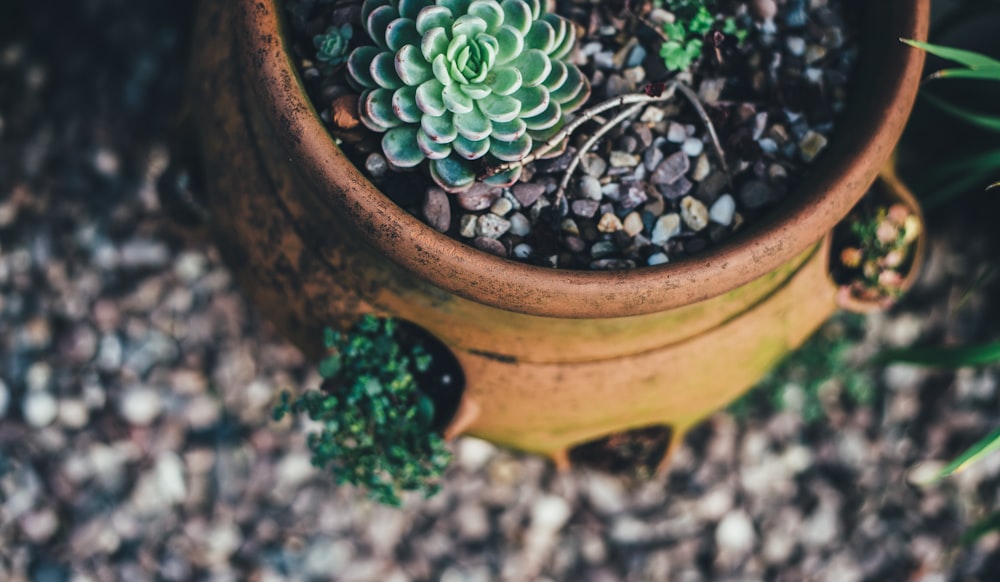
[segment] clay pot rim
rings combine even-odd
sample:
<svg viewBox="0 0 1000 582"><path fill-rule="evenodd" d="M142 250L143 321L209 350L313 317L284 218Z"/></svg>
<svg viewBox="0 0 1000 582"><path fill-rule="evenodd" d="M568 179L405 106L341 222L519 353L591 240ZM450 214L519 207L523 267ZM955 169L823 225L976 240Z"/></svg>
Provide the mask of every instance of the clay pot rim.
<svg viewBox="0 0 1000 582"><path fill-rule="evenodd" d="M926 39L930 0L895 0L868 4L863 42L864 51L880 58L861 58L855 89L838 131L805 183L768 216L726 241L682 262L620 271L579 271L548 269L519 263L487 254L438 232L390 201L348 160L330 136L306 94L284 43L278 0L243 1L239 13L244 72L265 109L265 115L300 174L325 196L324 202L372 248L413 275L457 295L493 307L538 316L581 318L623 317L653 313L704 300L728 292L779 267L825 235L862 196L892 152L915 101L925 54L898 42L899 37ZM866 137L863 144L844 136L858 133ZM868 88L872 93L862 100L859 96Z"/></svg>

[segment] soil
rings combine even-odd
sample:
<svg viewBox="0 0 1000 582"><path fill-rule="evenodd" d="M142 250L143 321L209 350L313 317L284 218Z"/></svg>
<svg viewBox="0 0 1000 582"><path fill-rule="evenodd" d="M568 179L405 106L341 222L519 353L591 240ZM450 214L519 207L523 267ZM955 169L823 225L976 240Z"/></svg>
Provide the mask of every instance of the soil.
<svg viewBox="0 0 1000 582"><path fill-rule="evenodd" d="M591 81L592 95L579 112L615 96L640 92L658 93L668 81L680 81L697 95L693 102L678 91L672 99L641 108L605 135L589 153L577 150L619 110L612 110L581 126L560 155L526 165L521 181L509 188L494 188L478 182L469 192L445 196L423 171L393 171L380 152L380 135L363 130L342 131L347 86L343 69L317 68L312 37L333 24L359 21L360 4L348 1L298 0L288 2L292 46L308 91L348 157L390 198L437 229L489 253L537 265L575 269L622 269L673 262L704 251L771 211L808 173L810 164L822 154L846 100L854 63L860 4L853 0L818 2L718 2L713 9L719 14L712 32L705 35L703 53L690 72L668 72L659 53L663 40L662 25L674 16L641 1L594 4L571 0L557 1L555 11L576 23L581 34L571 59ZM726 18L747 34L743 41L720 31ZM580 162L563 195L561 185L576 157ZM365 42L363 28L357 26L350 47ZM724 152L725 162L718 156L716 145Z"/></svg>

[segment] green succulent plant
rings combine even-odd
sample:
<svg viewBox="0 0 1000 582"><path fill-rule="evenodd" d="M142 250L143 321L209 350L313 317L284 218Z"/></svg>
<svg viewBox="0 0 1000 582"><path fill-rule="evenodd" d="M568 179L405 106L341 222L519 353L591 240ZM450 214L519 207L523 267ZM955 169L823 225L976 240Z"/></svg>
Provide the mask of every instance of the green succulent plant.
<svg viewBox="0 0 1000 582"><path fill-rule="evenodd" d="M477 167L521 160L537 145L555 135L565 123L565 114L584 104L590 93L589 82L575 65L566 61L576 43L575 25L557 15L544 12L538 0L366 0L362 9L363 24L375 45L356 48L348 58L348 78L362 91L359 116L367 128L384 134L381 145L388 160L397 167L410 168L428 160L433 179L451 193L470 187L477 177ZM489 177L485 181L503 185L515 182L520 175L520 167Z"/></svg>
<svg viewBox="0 0 1000 582"><path fill-rule="evenodd" d="M340 26L330 26L325 33L313 37L313 42L317 51L316 57L321 65L330 68L335 67L347 61L348 53L348 46L353 34L352 26L346 23Z"/></svg>
<svg viewBox="0 0 1000 582"><path fill-rule="evenodd" d="M668 0L666 8L675 13L677 20L663 25L663 30L668 39L661 45L660 54L667 69L671 71L687 70L702 53L704 36L711 31L717 19L706 6L711 1L701 0ZM740 27L732 16L722 20L722 31L726 34L736 37L738 42L742 43L749 32Z"/></svg>

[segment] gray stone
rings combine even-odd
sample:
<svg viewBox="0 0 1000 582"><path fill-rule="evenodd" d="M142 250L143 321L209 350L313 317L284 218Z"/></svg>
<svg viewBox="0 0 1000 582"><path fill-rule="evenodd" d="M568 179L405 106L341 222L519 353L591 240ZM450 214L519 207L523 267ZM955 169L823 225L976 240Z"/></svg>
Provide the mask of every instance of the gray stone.
<svg viewBox="0 0 1000 582"><path fill-rule="evenodd" d="M673 237L681 232L681 218L679 214L675 213L671 213L660 217L657 221L653 229L651 236L651 243L662 246Z"/></svg>
<svg viewBox="0 0 1000 582"><path fill-rule="evenodd" d="M735 201L731 195L727 194L723 194L713 204L709 211L709 216L712 221L727 227L731 224L736 208Z"/></svg>
<svg viewBox="0 0 1000 582"><path fill-rule="evenodd" d="M756 540L756 535L751 519L743 510L729 512L717 526L715 532L715 540L720 552L727 554L734 558L739 558L748 554L754 547Z"/></svg>
<svg viewBox="0 0 1000 582"><path fill-rule="evenodd" d="M681 198L688 194L694 186L686 177L682 177L672 184L661 184L657 186L661 194L666 198L670 200L676 200Z"/></svg>
<svg viewBox="0 0 1000 582"><path fill-rule="evenodd" d="M682 152L677 152L664 159L655 169L651 177L651 181L655 184L662 185L672 184L680 179L690 168L690 161L687 155Z"/></svg>
<svg viewBox="0 0 1000 582"><path fill-rule="evenodd" d="M682 151L687 155L691 157L697 157L701 155L704 150L704 142L700 139L693 137L689 137L682 143Z"/></svg>
<svg viewBox="0 0 1000 582"><path fill-rule="evenodd" d="M527 217L519 212L512 213L508 219L510 222L510 233L519 236L525 236L531 232L531 224Z"/></svg>
<svg viewBox="0 0 1000 582"><path fill-rule="evenodd" d="M619 190L619 205L624 210L630 210L637 207L645 202L648 197L644 189L640 183L634 182L623 184Z"/></svg>
<svg viewBox="0 0 1000 582"><path fill-rule="evenodd" d="M439 188L429 188L426 192L424 201L422 207L422 211L429 226L440 232L446 232L450 226L451 222L451 212L448 194Z"/></svg>
<svg viewBox="0 0 1000 582"><path fill-rule="evenodd" d="M521 259L529 258L534 249L529 245L525 243L517 244L513 249L514 256Z"/></svg>
<svg viewBox="0 0 1000 582"><path fill-rule="evenodd" d="M473 245L478 249L491 254L502 257L506 257L507 255L505 246L499 241L494 238L479 236L473 239Z"/></svg>
<svg viewBox="0 0 1000 582"><path fill-rule="evenodd" d="M522 183L514 184L511 190L514 195L523 207L528 207L535 203L538 199L545 191L545 186L537 183Z"/></svg>
<svg viewBox="0 0 1000 582"><path fill-rule="evenodd" d="M122 416L130 423L137 426L150 425L161 412L163 405L158 391L150 386L134 385L123 390L119 406Z"/></svg>
<svg viewBox="0 0 1000 582"><path fill-rule="evenodd" d="M501 197L492 204L490 208L491 213L503 217L507 215L513 209L514 205L508 198Z"/></svg>
<svg viewBox="0 0 1000 582"><path fill-rule="evenodd" d="M385 175L389 168L388 163L384 156L376 152L369 155L365 162L365 169L371 178L378 179Z"/></svg>
<svg viewBox="0 0 1000 582"><path fill-rule="evenodd" d="M612 167L634 167L639 164L640 160L639 156L627 152L615 150L611 152L609 160Z"/></svg>
<svg viewBox="0 0 1000 582"><path fill-rule="evenodd" d="M31 390L25 396L22 402L22 413L25 420L28 424L34 427L39 428L47 426L54 421L58 413L58 403L54 397L47 391L41 390Z"/></svg>
<svg viewBox="0 0 1000 582"><path fill-rule="evenodd" d="M460 236L467 238L472 238L476 236L477 216L472 214L466 214L461 217L459 231Z"/></svg>
<svg viewBox="0 0 1000 582"><path fill-rule="evenodd" d="M492 213L488 213L478 217L476 224L476 232L477 236L497 239L508 231L511 225L509 221Z"/></svg>
<svg viewBox="0 0 1000 582"><path fill-rule="evenodd" d="M572 213L582 217L589 218L594 216L600 204L597 200L587 199L578 199L580 200L574 200L571 204Z"/></svg>
<svg viewBox="0 0 1000 582"><path fill-rule="evenodd" d="M595 178L588 175L583 175L579 181L579 193L581 198L597 201L601 200L603 196L601 183Z"/></svg>
<svg viewBox="0 0 1000 582"><path fill-rule="evenodd" d="M488 208L502 195L502 189L491 187L485 184L477 182L468 189L456 194L458 205L462 208L469 211L480 211Z"/></svg>
<svg viewBox="0 0 1000 582"><path fill-rule="evenodd" d="M668 263L670 258L664 253L661 252L650 255L647 259L647 264L650 266L654 266Z"/></svg>
<svg viewBox="0 0 1000 582"><path fill-rule="evenodd" d="M664 159L665 156L662 150L654 145L646 149L643 154L643 163L647 170L654 171Z"/></svg>
<svg viewBox="0 0 1000 582"><path fill-rule="evenodd" d="M798 143L802 159L807 162L811 162L826 146L828 142L827 138L817 132L809 130Z"/></svg>
<svg viewBox="0 0 1000 582"><path fill-rule="evenodd" d="M605 258L617 252L617 247L612 241L597 241L591 248L591 256L596 259Z"/></svg>
<svg viewBox="0 0 1000 582"><path fill-rule="evenodd" d="M671 121L668 127L667 136L667 141L677 144L683 143L688 137L687 132L683 124Z"/></svg>
<svg viewBox="0 0 1000 582"><path fill-rule="evenodd" d="M752 209L759 208L775 200L776 194L773 188L766 182L759 180L750 180L741 187L739 194L740 203L747 208Z"/></svg>

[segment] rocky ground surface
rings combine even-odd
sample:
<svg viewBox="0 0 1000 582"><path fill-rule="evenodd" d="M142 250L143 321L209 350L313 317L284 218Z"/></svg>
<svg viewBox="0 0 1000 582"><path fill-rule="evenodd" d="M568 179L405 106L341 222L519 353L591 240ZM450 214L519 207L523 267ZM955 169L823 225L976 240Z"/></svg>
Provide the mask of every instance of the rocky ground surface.
<svg viewBox="0 0 1000 582"><path fill-rule="evenodd" d="M794 405L783 411L758 406L743 417L719 412L688 438L668 475L641 483L583 471L559 475L541 459L506 452L474 439L461 439L443 492L431 500L411 499L402 510L374 506L310 466L302 433L269 422L268 411L277 390L319 382L306 361L253 312L210 246L187 243L165 221L153 188L167 161L165 132L178 99L189 3L139 3L111 0L66 3L45 0L4 10L0 33L0 580L553 580L991 580L1000 569L1000 534L990 534L965 547L959 541L972 524L998 507L1000 456L994 455L936 488L921 489L910 483L921 462L947 460L1000 423L996 369L932 372L906 366L865 369L877 388L871 405L855 406L836 396L843 381L834 377L821 391L825 414L808 424ZM951 209L934 217L930 260L917 291L890 314L871 316L853 354L861 359L889 345L957 343L995 338L996 283L989 263L995 261L994 208ZM51 24L56 11L66 27Z"/></svg>

